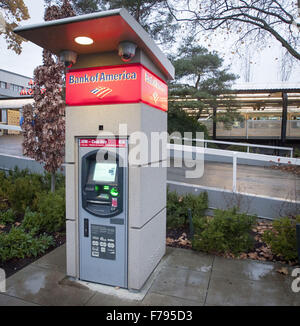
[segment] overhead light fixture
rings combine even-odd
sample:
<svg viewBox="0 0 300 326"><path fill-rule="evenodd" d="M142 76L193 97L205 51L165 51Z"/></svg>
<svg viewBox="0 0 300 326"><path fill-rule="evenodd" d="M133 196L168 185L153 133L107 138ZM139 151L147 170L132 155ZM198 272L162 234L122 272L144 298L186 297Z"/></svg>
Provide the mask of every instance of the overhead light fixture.
<svg viewBox="0 0 300 326"><path fill-rule="evenodd" d="M93 39L90 38L85 36L80 36L75 38L75 42L81 45L88 45L93 44L94 40L93 42Z"/></svg>

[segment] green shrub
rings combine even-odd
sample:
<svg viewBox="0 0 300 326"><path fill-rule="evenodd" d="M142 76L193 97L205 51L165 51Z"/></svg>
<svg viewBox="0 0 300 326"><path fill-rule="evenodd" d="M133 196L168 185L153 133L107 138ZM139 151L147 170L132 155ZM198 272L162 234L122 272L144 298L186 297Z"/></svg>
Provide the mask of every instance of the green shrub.
<svg viewBox="0 0 300 326"><path fill-rule="evenodd" d="M175 192L169 192L169 189L167 192L167 227L171 228L175 228L181 226L183 226L184 222L185 222L181 215L182 215L181 209L182 211L182 209L180 205L179 198L178 194Z"/></svg>
<svg viewBox="0 0 300 326"><path fill-rule="evenodd" d="M300 149L299 148L295 148L294 153L294 157L296 158L300 158Z"/></svg>
<svg viewBox="0 0 300 326"><path fill-rule="evenodd" d="M55 176L55 189L58 190L62 188L64 188L65 184L65 176L61 173L56 173ZM49 191L51 188L51 174L49 173L45 173L42 178L43 188L45 191Z"/></svg>
<svg viewBox="0 0 300 326"><path fill-rule="evenodd" d="M297 259L297 253L296 230L296 222L300 223L300 215L296 219L296 220L286 217L273 221L273 230L268 230L264 232L263 236L263 240L270 246L273 253L285 259L286 260L290 260Z"/></svg>
<svg viewBox="0 0 300 326"><path fill-rule="evenodd" d="M198 195L190 194L184 195L182 201L182 205L184 210L185 216L187 216L187 212L189 208L192 210L192 216L197 218L202 217L203 217L205 212L208 207L208 197L207 192L202 192Z"/></svg>
<svg viewBox="0 0 300 326"><path fill-rule="evenodd" d="M207 143L207 148L220 149L219 146L215 143Z"/></svg>
<svg viewBox="0 0 300 326"><path fill-rule="evenodd" d="M205 211L208 207L208 197L206 192L203 192L198 195L189 194L180 196L175 192L171 192L167 191L167 228L175 228L182 227L186 225L188 220L188 209L190 208L192 212L192 216L199 218L204 216Z"/></svg>
<svg viewBox="0 0 300 326"><path fill-rule="evenodd" d="M15 170L9 170L8 173L8 177L9 179L14 181L15 179L20 178L27 176L30 176L31 174L29 170L30 169L26 169L20 170L16 165L14 169Z"/></svg>
<svg viewBox="0 0 300 326"><path fill-rule="evenodd" d="M4 224L4 225L8 223L13 223L15 220L15 215L12 209L8 209L7 211L1 212L0 213L0 224Z"/></svg>
<svg viewBox="0 0 300 326"><path fill-rule="evenodd" d="M48 193L44 192L38 195L33 206L35 211L26 210L22 225L24 229L29 230L35 229L39 232L46 232L51 233L64 230L65 224L65 195L64 188L62 188L53 193Z"/></svg>
<svg viewBox="0 0 300 326"><path fill-rule="evenodd" d="M36 198L38 194L42 192L46 192L50 190L50 184L51 176L48 172L43 175L32 173L27 169L23 170L20 170L16 167L13 171L9 171L7 174L0 170L0 210L6 210L10 207L18 214L23 215L27 207L32 210L34 209L33 205ZM58 190L64 188L65 178L63 174L57 172L56 177L56 189Z"/></svg>
<svg viewBox="0 0 300 326"><path fill-rule="evenodd" d="M5 183L4 188L10 207L18 214L24 214L27 207L32 207L34 201L38 193L42 190L42 186L38 176L36 175L25 175L27 176L22 176L15 178L8 178Z"/></svg>
<svg viewBox="0 0 300 326"><path fill-rule="evenodd" d="M253 247L254 241L250 234L252 228L256 220L256 218L243 213L238 213L236 208L228 210L216 210L214 216L215 217L208 217L200 219L196 218L193 218L193 222L195 231L194 238L192 244L194 249L209 252L218 252L222 253L229 252L235 255L249 250Z"/></svg>
<svg viewBox="0 0 300 326"><path fill-rule="evenodd" d="M5 184L6 180L6 175L4 171L0 171L0 211L6 210L10 207L8 205L8 201L7 197L6 192L3 186Z"/></svg>
<svg viewBox="0 0 300 326"><path fill-rule="evenodd" d="M22 228L18 227L12 227L9 233L0 233L0 261L4 262L14 258L22 258L34 256L36 257L38 255L45 252L48 248L54 244L53 236L42 235L39 237L34 237L34 234L30 233L26 233Z"/></svg>
<svg viewBox="0 0 300 326"><path fill-rule="evenodd" d="M234 151L243 152L247 152L247 148L246 146L236 145L231 145L227 147L227 150ZM249 152L251 152L251 148L249 148Z"/></svg>
<svg viewBox="0 0 300 326"><path fill-rule="evenodd" d="M34 212L27 208L25 212L23 220L21 226L24 230L32 232L34 234L41 232L42 232L42 220L40 215L38 212Z"/></svg>

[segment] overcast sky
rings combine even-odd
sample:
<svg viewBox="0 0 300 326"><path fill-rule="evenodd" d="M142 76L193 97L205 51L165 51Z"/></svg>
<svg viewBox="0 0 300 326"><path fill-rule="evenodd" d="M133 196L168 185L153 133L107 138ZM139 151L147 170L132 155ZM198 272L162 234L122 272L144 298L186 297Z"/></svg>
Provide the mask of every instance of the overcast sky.
<svg viewBox="0 0 300 326"><path fill-rule="evenodd" d="M257 51L257 46L249 47L251 75L250 81L253 83L262 84L270 84L280 82L280 76L279 72L282 53L282 47L275 42L274 42L262 51ZM0 68L27 76L32 77L34 68L42 63L41 56L42 52L41 48L30 42L23 43L23 50L21 55L17 55L12 51L7 49L5 41L1 38L0 41ZM242 77L236 82L239 83L245 83L243 69L245 63L244 59L239 59L236 55L232 54L228 44L217 41L210 45L224 57L226 64L231 64L231 70ZM25 25L42 22L43 21L44 5L43 0L24 0L27 6L31 17L30 20L21 23L21 25ZM293 65L289 83L300 83L300 62L294 62ZM206 46L208 44L200 44Z"/></svg>

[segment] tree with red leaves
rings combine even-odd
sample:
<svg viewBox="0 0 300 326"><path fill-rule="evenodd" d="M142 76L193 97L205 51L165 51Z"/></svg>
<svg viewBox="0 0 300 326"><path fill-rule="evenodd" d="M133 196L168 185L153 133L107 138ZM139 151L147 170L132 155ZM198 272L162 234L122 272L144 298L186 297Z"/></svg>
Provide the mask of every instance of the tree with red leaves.
<svg viewBox="0 0 300 326"><path fill-rule="evenodd" d="M44 169L51 174L51 192L55 191L55 173L61 166L64 160L65 136L65 102L63 94L64 77L64 65L60 62L58 58L53 56L51 52L47 50L43 50L43 65L37 67L34 71L34 84L33 89L34 105L28 105L24 106L23 111L24 121L22 125L23 134L24 138L23 143L23 151L24 155L32 158L44 164ZM46 8L44 18L45 21L49 21L74 16L76 15L68 0L64 0L61 7L53 5ZM41 92L42 88L46 91Z"/></svg>

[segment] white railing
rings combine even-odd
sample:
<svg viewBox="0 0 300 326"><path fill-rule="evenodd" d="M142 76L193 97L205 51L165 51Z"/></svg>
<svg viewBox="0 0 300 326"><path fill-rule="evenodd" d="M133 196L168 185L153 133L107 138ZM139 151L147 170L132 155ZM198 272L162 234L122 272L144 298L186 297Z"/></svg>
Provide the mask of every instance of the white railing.
<svg viewBox="0 0 300 326"><path fill-rule="evenodd" d="M291 147L271 146L267 145L263 145L244 143L235 142L221 141L214 140L200 139L192 139L192 141L204 143L204 147L206 148L208 143L221 144L239 146L246 147L247 149L247 153L249 153L250 147L253 148L262 148L266 149L281 150L288 151L290 152L290 156L292 159L293 155L293 148ZM182 139L191 141L191 139L185 138Z"/></svg>
<svg viewBox="0 0 300 326"><path fill-rule="evenodd" d="M0 130L9 130L18 131L22 131L21 127L20 126L12 125L0 124Z"/></svg>
<svg viewBox="0 0 300 326"><path fill-rule="evenodd" d="M206 154L223 156L228 157L232 157L233 167L232 188L232 192L237 192L237 159L244 159L257 161L261 161L270 163L281 164L295 165L300 166L300 159L294 158L285 157L269 155L240 152L233 151L208 148L196 146L192 146L173 144L167 144L167 148L169 151L172 150L174 151L174 156L183 158L183 152L196 153L203 155Z"/></svg>

